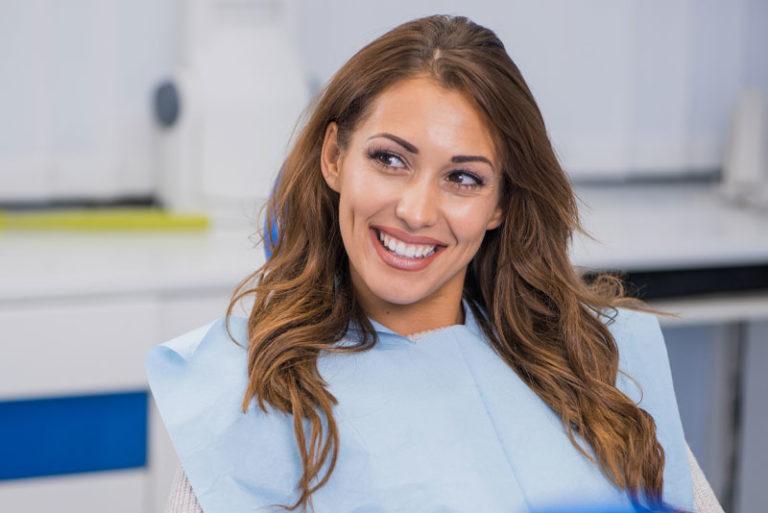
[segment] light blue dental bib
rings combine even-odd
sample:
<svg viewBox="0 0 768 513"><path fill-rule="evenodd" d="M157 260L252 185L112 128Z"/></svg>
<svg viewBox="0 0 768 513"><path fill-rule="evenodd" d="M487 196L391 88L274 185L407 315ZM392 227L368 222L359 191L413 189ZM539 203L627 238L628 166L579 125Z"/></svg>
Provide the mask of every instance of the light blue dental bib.
<svg viewBox="0 0 768 513"><path fill-rule="evenodd" d="M633 511L628 497L605 478L596 464L587 460L569 441L557 416L493 351L467 307L467 324L443 329L415 343L374 322L380 340L371 350L353 354L326 354L319 359L319 369L339 403L335 410L340 439L338 463L328 483L312 496L316 513L433 512L542 512ZM252 404L244 415L240 408L247 382L247 351L228 338L222 319L152 349L147 356L147 372L152 392L177 453L204 513L231 513L275 510L259 506L294 503L301 470L291 416L270 410L266 415ZM674 506L694 512L690 470L664 343L656 318L648 314L623 310L609 327L620 348L620 368L640 384L643 394L621 373L616 386L652 415L657 423L657 436L666 453L664 500ZM232 318L232 333L243 346L247 346L246 319Z"/></svg>

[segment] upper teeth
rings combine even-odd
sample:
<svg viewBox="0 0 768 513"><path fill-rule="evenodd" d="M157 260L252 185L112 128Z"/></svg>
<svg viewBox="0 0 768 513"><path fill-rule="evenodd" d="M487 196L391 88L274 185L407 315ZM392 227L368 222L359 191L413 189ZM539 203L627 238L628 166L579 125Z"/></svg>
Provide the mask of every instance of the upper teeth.
<svg viewBox="0 0 768 513"><path fill-rule="evenodd" d="M407 258L425 258L433 254L436 249L435 245L412 244L408 244L381 231L379 231L379 239L385 247L399 256Z"/></svg>

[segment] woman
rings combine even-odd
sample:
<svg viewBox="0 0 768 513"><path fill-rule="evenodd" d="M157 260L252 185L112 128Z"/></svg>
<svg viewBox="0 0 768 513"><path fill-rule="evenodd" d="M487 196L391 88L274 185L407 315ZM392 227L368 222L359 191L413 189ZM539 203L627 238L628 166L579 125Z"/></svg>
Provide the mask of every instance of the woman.
<svg viewBox="0 0 768 513"><path fill-rule="evenodd" d="M587 285L569 263L567 246L578 221L575 197L550 145L541 115L525 82L494 33L463 18L435 16L404 23L362 49L344 65L325 88L286 161L280 182L268 206L269 222L278 226L279 240L266 240L273 252L265 265L239 287L226 318L154 349L148 357L148 374L155 398L199 504L181 479L189 503L173 502L172 511L244 511L271 505L323 511L546 511L709 510L692 496L691 472L658 323L637 302L623 297L616 279L605 276ZM248 295L255 301L248 320L231 317L232 305ZM701 487L713 508L717 504L704 481Z"/></svg>

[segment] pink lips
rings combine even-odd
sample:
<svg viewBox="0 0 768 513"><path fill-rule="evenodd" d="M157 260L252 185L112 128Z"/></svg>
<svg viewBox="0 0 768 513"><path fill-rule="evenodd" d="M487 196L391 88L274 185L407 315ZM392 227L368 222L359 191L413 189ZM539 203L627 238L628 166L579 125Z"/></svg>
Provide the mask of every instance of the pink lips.
<svg viewBox="0 0 768 513"><path fill-rule="evenodd" d="M401 230L395 228L389 227L375 226L375 225L370 227L378 231L386 233L406 243L413 244L420 244L442 246L446 246L446 244L441 241L429 237L417 236L409 234Z"/></svg>
<svg viewBox="0 0 768 513"><path fill-rule="evenodd" d="M432 263L434 259L446 245L440 241L432 238L426 237L415 236L390 227L384 228L373 225L369 231L372 242L377 253L384 263L396 269L406 271L418 271L423 269ZM430 257L415 259L402 257L386 249L381 243L378 236L379 230L407 243L433 245L437 246L435 251Z"/></svg>

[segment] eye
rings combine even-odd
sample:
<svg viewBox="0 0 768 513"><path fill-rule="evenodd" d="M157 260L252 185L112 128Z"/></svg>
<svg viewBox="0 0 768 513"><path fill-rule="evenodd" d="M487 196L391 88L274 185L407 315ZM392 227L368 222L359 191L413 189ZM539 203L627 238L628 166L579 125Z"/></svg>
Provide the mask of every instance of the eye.
<svg viewBox="0 0 768 513"><path fill-rule="evenodd" d="M387 168L404 168L405 165L402 159L394 153L383 150L374 150L368 152L368 157L377 164Z"/></svg>
<svg viewBox="0 0 768 513"><path fill-rule="evenodd" d="M466 171L453 171L447 176L447 180L451 183L461 188L473 189L485 185L482 179L473 173Z"/></svg>

